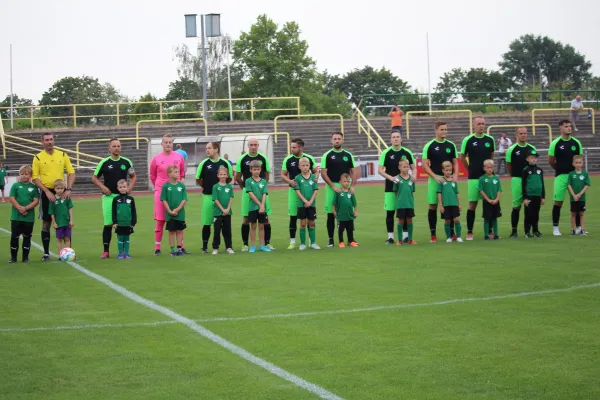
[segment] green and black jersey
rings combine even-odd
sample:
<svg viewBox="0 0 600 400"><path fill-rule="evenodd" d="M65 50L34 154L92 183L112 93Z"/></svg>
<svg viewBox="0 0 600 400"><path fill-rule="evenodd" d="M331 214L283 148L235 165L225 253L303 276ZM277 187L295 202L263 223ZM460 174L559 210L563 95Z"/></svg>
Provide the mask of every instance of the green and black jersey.
<svg viewBox="0 0 600 400"><path fill-rule="evenodd" d="M213 202L218 201L225 210L229 205L230 201L234 198L234 194L233 187L229 184L222 185L218 183L213 186L212 191L212 198ZM222 216L222 210L214 203L214 216ZM229 210L229 215L231 215L233 211Z"/></svg>
<svg viewBox="0 0 600 400"><path fill-rule="evenodd" d="M356 167L356 164L353 155L349 152L345 150L340 150L338 151L331 149L322 156L321 163L321 169L327 169L327 175L333 183L339 183L342 174L346 173L351 175L351 170Z"/></svg>
<svg viewBox="0 0 600 400"><path fill-rule="evenodd" d="M568 185L570 185L575 193L579 193L583 190L585 186L591 186L590 178L586 171L582 171L578 173L574 171L569 174ZM578 201L586 202L586 194L584 193ZM575 201L571 194L571 202Z"/></svg>
<svg viewBox="0 0 600 400"><path fill-rule="evenodd" d="M522 170L521 176L522 180L522 191L523 199L528 199L531 197L538 197L545 198L545 186L544 181L543 170L539 166L527 164Z"/></svg>
<svg viewBox="0 0 600 400"><path fill-rule="evenodd" d="M507 150L506 155L506 163L511 163L512 177L517 177L521 178L523 169L528 165L526 158L530 151L537 149L534 146L528 143L522 146L517 143L515 143Z"/></svg>
<svg viewBox="0 0 600 400"><path fill-rule="evenodd" d="M292 154L288 156L283 160L282 167L282 171L288 171L288 177L290 180L294 180L296 176L301 174L299 163L300 158L306 157L309 161L310 167L309 166L311 173L317 165L313 156L308 154L304 153L299 157Z"/></svg>
<svg viewBox="0 0 600 400"><path fill-rule="evenodd" d="M257 181L252 177L246 180L245 185L245 191L248 193L253 193L259 202L261 202L264 194L268 196L268 185L267 181L263 178ZM248 211L256 211L260 209L260 206L254 201L250 197Z"/></svg>
<svg viewBox="0 0 600 400"><path fill-rule="evenodd" d="M15 182L11 187L9 197L14 197L16 201L19 205L24 207L32 203L34 199L39 198L39 192L37 187L31 182L25 184L21 182ZM26 215L22 215L13 205L11 215L11 221L35 222L35 210L28 210Z"/></svg>
<svg viewBox="0 0 600 400"><path fill-rule="evenodd" d="M441 193L442 197L442 207L455 206L459 206L458 196L459 192L459 187L457 183L451 180L449 181L444 178L444 182L438 184L437 193Z"/></svg>
<svg viewBox="0 0 600 400"><path fill-rule="evenodd" d="M397 182L393 184L393 191L396 192L395 201L395 205L396 209L414 209L414 197L413 193L415 192L416 186L410 178L406 179L400 176L397 176Z"/></svg>
<svg viewBox="0 0 600 400"><path fill-rule="evenodd" d="M71 198L63 199L57 197L55 201L49 203L48 208L48 215L54 215L54 219L56 223L59 228L69 226L70 222L70 215L69 210L73 207L73 203Z"/></svg>
<svg viewBox="0 0 600 400"><path fill-rule="evenodd" d="M318 184L315 180L315 175L311 173L307 179L302 174L296 175L295 179L296 183L295 191L301 194L309 202L315 191L318 191ZM297 201L297 207L304 207L304 203L300 199L298 196ZM316 199L312 204L312 207L316 207Z"/></svg>
<svg viewBox="0 0 600 400"><path fill-rule="evenodd" d="M350 221L355 219L354 213L354 209L357 205L357 201L355 195L349 192L343 192L338 193L336 192L334 197L333 204L335 208L338 221Z"/></svg>
<svg viewBox="0 0 600 400"><path fill-rule="evenodd" d="M563 174L568 174L574 170L573 164L573 157L576 155L583 155L583 147L578 139L571 137L567 140L564 140L561 136L551 143L548 154L556 158L556 165L555 176Z"/></svg>
<svg viewBox="0 0 600 400"><path fill-rule="evenodd" d="M108 157L99 162L94 172L94 175L99 178L104 176L104 185L114 194L119 194L117 187L117 182L123 179L127 180L128 177L135 173L132 162L126 158L121 156L115 160L115 159Z"/></svg>
<svg viewBox="0 0 600 400"><path fill-rule="evenodd" d="M113 224L123 227L135 226L137 222L137 214L135 202L134 198L128 195L120 194L113 199L112 208L112 214Z"/></svg>
<svg viewBox="0 0 600 400"><path fill-rule="evenodd" d="M442 168L442 163L446 161L452 162L453 160L457 158L457 152L455 144L449 140L439 141L433 139L424 146L422 155L423 159L428 159L430 163L430 167L433 173L439 175L443 175Z"/></svg>
<svg viewBox="0 0 600 400"><path fill-rule="evenodd" d="M393 147L389 147L381 153L379 160L379 166L385 167L385 172L392 176L398 176L400 173L399 166L399 162L404 159L408 160L409 164L412 165L416 162L413 153L408 149L401 146L399 150L394 150ZM386 179L385 182L385 192L393 192L394 183Z"/></svg>
<svg viewBox="0 0 600 400"><path fill-rule="evenodd" d="M239 158L236 163L236 172L241 173L243 178L244 182L252 176L250 169L250 163L255 160L260 161L262 166L260 174L260 177L264 179L266 178L266 173L270 171L270 166L268 158L260 152L253 156L248 153L246 153Z"/></svg>
<svg viewBox="0 0 600 400"><path fill-rule="evenodd" d="M485 160L492 159L495 149L495 141L492 136L485 134L478 136L473 133L465 138L462 143L461 152L462 155L468 156L469 160L468 173L468 179L478 179L485 174L483 166Z"/></svg>
<svg viewBox="0 0 600 400"><path fill-rule="evenodd" d="M489 176L484 175L479 178L478 190L481 192L484 192L487 197L492 200L496 199L499 192L503 192L502 191L500 180L496 175Z"/></svg>
<svg viewBox="0 0 600 400"><path fill-rule="evenodd" d="M173 210L181 205L182 201L188 201L186 187L182 182L178 182L175 184L169 183L171 182L167 182L163 185L160 200L162 201L166 201L169 207L169 209ZM166 214L166 221L174 220L181 221L185 222L185 206L178 213L175 217L167 213Z"/></svg>
<svg viewBox="0 0 600 400"><path fill-rule="evenodd" d="M231 164L226 160L220 157L215 162L209 158L202 160L197 169L196 176L196 180L202 180L203 195L212 195L213 187L219 182L218 171L222 166L227 169L228 178L233 178L233 172Z"/></svg>

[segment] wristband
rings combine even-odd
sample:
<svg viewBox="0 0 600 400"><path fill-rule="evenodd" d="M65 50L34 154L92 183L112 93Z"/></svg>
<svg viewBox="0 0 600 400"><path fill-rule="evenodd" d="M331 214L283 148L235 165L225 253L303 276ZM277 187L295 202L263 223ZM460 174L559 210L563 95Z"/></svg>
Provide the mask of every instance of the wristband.
<svg viewBox="0 0 600 400"><path fill-rule="evenodd" d="M69 188L65 188L65 191L70 191L73 189Z"/></svg>

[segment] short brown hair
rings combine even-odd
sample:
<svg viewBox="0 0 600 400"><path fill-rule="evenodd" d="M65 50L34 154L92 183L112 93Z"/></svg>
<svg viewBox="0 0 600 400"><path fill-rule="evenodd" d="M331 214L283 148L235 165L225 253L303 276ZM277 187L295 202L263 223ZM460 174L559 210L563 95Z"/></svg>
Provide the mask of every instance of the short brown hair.
<svg viewBox="0 0 600 400"><path fill-rule="evenodd" d="M435 124L435 128L436 130L441 126L447 125L448 124L444 121L436 121Z"/></svg>
<svg viewBox="0 0 600 400"><path fill-rule="evenodd" d="M344 173L340 176L340 180L345 179L351 179L350 175L348 173Z"/></svg>
<svg viewBox="0 0 600 400"><path fill-rule="evenodd" d="M32 167L29 165L24 165L19 168L19 174L21 175L26 173L30 175L32 175Z"/></svg>
<svg viewBox="0 0 600 400"><path fill-rule="evenodd" d="M218 151L216 152L220 152L220 143L215 141L213 142L209 142L206 144L211 144L212 147Z"/></svg>
<svg viewBox="0 0 600 400"><path fill-rule="evenodd" d="M43 140L45 136L53 136L53 133L51 132L45 132L41 134L41 139Z"/></svg>
<svg viewBox="0 0 600 400"><path fill-rule="evenodd" d="M410 163L408 159L404 158L399 161L399 165L406 164L410 165Z"/></svg>
<svg viewBox="0 0 600 400"><path fill-rule="evenodd" d="M442 166L442 169L447 169L445 168L450 167L452 170L453 166L452 163L449 161L444 161L441 166Z"/></svg>
<svg viewBox="0 0 600 400"><path fill-rule="evenodd" d="M331 136L334 137L332 136L338 135L342 137L343 139L344 135L342 132L333 132Z"/></svg>
<svg viewBox="0 0 600 400"><path fill-rule="evenodd" d="M262 168L262 162L258 160L252 160L249 165L250 169L255 168Z"/></svg>
<svg viewBox="0 0 600 400"><path fill-rule="evenodd" d="M65 184L64 180L59 179L54 182L54 188L65 188L66 186L66 182Z"/></svg>
<svg viewBox="0 0 600 400"><path fill-rule="evenodd" d="M117 186L123 185L124 183L124 185L128 185L128 181L125 179L121 179L117 182Z"/></svg>
<svg viewBox="0 0 600 400"><path fill-rule="evenodd" d="M293 143L297 144L302 147L306 146L305 145L305 142L300 138L294 138L290 141Z"/></svg>
<svg viewBox="0 0 600 400"><path fill-rule="evenodd" d="M169 174L173 172L174 171L178 171L179 169L179 167L175 165L169 165L167 168L167 174Z"/></svg>
<svg viewBox="0 0 600 400"><path fill-rule="evenodd" d="M577 155L573 156L573 161L578 160L583 160L584 158L584 156L582 155Z"/></svg>
<svg viewBox="0 0 600 400"><path fill-rule="evenodd" d="M567 124L572 124L570 120L566 119L563 119L558 122L559 127L560 127Z"/></svg>
<svg viewBox="0 0 600 400"><path fill-rule="evenodd" d="M116 137L112 137L109 141L109 146L112 142L116 141L120 141L120 139Z"/></svg>

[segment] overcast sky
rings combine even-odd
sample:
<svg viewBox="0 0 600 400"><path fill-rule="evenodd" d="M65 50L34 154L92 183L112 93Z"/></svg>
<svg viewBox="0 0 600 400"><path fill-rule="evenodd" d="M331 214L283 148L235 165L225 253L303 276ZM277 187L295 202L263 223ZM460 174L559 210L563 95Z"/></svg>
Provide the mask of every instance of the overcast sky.
<svg viewBox="0 0 600 400"><path fill-rule="evenodd" d="M600 36L600 1L574 2L550 0L511 0L493 1L457 0L403 1L261 0L198 1L186 0L161 1L155 0L30 0L26 1L0 0L0 97L4 98L9 92L9 44L13 43L13 71L14 93L37 101L56 80L66 76L89 75L111 83L124 95L137 98L149 91L158 97L167 94L169 83L177 78L173 47L183 42L194 48L196 39L185 39L184 13L221 13L222 31L236 38L254 22L259 14L265 13L279 24L293 20L299 23L303 38L309 42L309 55L315 59L320 70L341 73L368 65L379 68L384 66L416 88L427 91L426 31L430 33L431 83L433 89L442 73L455 67L496 69L501 56L507 50L510 41L526 33L541 34L572 45L592 62L594 75L600 75L600 47L597 40Z"/></svg>

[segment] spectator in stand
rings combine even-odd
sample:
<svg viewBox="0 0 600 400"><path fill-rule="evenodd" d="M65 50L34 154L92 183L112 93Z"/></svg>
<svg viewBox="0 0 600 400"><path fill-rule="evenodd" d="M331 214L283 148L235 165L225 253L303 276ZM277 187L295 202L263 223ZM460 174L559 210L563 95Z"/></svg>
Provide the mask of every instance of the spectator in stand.
<svg viewBox="0 0 600 400"><path fill-rule="evenodd" d="M404 114L404 112L397 106L393 106L391 111L388 115L391 119L391 130L393 131L397 131L403 134L403 125L402 118Z"/></svg>
<svg viewBox="0 0 600 400"><path fill-rule="evenodd" d="M236 164L234 163L230 160L229 161L229 157L227 153L225 153L223 157L226 161L228 161L231 166L233 166Z"/></svg>
<svg viewBox="0 0 600 400"><path fill-rule="evenodd" d="M185 176L187 169L187 165L188 155L186 151L182 149L182 148L181 144L178 144L177 143L175 152L180 153L184 160L184 173L182 179L186 177Z"/></svg>
<svg viewBox="0 0 600 400"><path fill-rule="evenodd" d="M578 131L576 124L577 123L575 122L579 120L579 112L583 109L584 105L583 104L582 97L578 94L575 99L571 102L570 114L570 118L574 131Z"/></svg>
<svg viewBox="0 0 600 400"><path fill-rule="evenodd" d="M509 174L508 173L506 162L506 150L512 146L512 140L508 137L507 132L503 132L501 136L497 141L497 147L499 155L498 160L498 165L497 174L500 175L501 164L504 163L504 168L505 174Z"/></svg>

